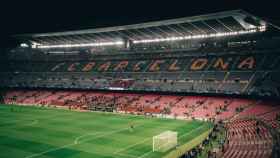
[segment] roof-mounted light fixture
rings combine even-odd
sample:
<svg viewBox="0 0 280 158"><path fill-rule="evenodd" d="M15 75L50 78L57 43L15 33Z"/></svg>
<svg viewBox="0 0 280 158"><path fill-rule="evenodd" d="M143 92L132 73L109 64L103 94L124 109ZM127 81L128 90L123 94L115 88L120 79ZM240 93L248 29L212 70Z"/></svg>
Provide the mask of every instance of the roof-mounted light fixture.
<svg viewBox="0 0 280 158"><path fill-rule="evenodd" d="M29 47L29 45L25 43L21 43L20 46L20 47L25 48Z"/></svg>
<svg viewBox="0 0 280 158"><path fill-rule="evenodd" d="M125 43L122 41L116 41L114 42L106 42L94 43L90 43L74 44L68 44L52 45L37 45L36 48L42 49L57 48L68 48L83 47L92 47L107 46L113 46L122 45Z"/></svg>
<svg viewBox="0 0 280 158"><path fill-rule="evenodd" d="M134 44L143 43L154 43L158 42L175 41L183 40L198 39L209 38L216 37L233 36L245 34L248 34L257 32L261 32L266 31L266 26L264 25L253 29L237 31L225 32L221 33L205 34L192 35L186 36L179 36L163 38L148 39L140 40L134 40L133 42Z"/></svg>

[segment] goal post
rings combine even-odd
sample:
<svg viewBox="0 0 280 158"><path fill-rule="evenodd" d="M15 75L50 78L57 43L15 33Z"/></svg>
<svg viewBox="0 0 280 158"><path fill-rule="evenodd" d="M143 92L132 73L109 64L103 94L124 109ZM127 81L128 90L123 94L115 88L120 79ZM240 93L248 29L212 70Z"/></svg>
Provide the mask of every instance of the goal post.
<svg viewBox="0 0 280 158"><path fill-rule="evenodd" d="M177 134L178 136L177 132L171 131L166 131L162 133L153 137L153 152L157 151L160 152L164 152L168 150L177 146Z"/></svg>

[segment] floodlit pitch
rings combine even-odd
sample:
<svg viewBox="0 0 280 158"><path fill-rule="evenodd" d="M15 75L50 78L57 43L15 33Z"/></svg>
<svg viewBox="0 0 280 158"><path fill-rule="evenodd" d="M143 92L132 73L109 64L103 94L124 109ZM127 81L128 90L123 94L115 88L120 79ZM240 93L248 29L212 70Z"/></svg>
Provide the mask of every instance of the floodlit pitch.
<svg viewBox="0 0 280 158"><path fill-rule="evenodd" d="M65 110L47 108L14 106L0 105L0 158L7 158L9 157L16 158L75 158L79 157L84 158L160 158L170 153L173 149L168 150L164 152L153 152L153 137L169 130L178 132L178 146L182 145L190 141L210 129L212 124L198 121L187 121L166 119L146 118L142 116L124 115L107 113L85 112L76 112ZM133 130L131 130L131 122L133 122Z"/></svg>

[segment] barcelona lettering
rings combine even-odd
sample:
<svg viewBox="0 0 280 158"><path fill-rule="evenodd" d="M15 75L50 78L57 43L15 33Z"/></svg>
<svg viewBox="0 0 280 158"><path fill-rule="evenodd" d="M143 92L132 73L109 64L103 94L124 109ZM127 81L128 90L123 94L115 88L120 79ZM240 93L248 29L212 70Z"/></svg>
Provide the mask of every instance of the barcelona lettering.
<svg viewBox="0 0 280 158"><path fill-rule="evenodd" d="M100 72L154 72L169 71L173 72L180 71L201 71L210 69L215 70L226 71L231 69L244 70L251 70L255 68L257 63L256 61L256 57L252 56L246 57L233 59L232 57L221 57L209 58L205 57L197 58L175 59L167 59L145 60L134 60L104 61L96 61L68 63L62 62L63 63L58 63L51 68L51 71L62 71L60 72L66 71L70 72L74 71L81 72L95 72L93 71Z"/></svg>

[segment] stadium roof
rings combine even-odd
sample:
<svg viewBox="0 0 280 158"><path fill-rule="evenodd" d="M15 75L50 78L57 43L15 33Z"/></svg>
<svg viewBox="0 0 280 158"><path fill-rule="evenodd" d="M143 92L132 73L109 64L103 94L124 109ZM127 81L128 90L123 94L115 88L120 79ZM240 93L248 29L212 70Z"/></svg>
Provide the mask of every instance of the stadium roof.
<svg viewBox="0 0 280 158"><path fill-rule="evenodd" d="M218 34L242 32L258 28L266 25L264 21L242 10L231 10L233 11L228 11L203 15L167 20L129 25L112 27L81 30L74 31L56 32L49 33L27 34L18 35L14 36L16 38L26 42L27 41L34 43L38 45L44 45L48 46L53 45L77 44L100 43L112 43L125 40L130 40L136 43L144 43L148 41L155 41L154 39L158 40L177 37L192 37L198 35L200 36Z"/></svg>

